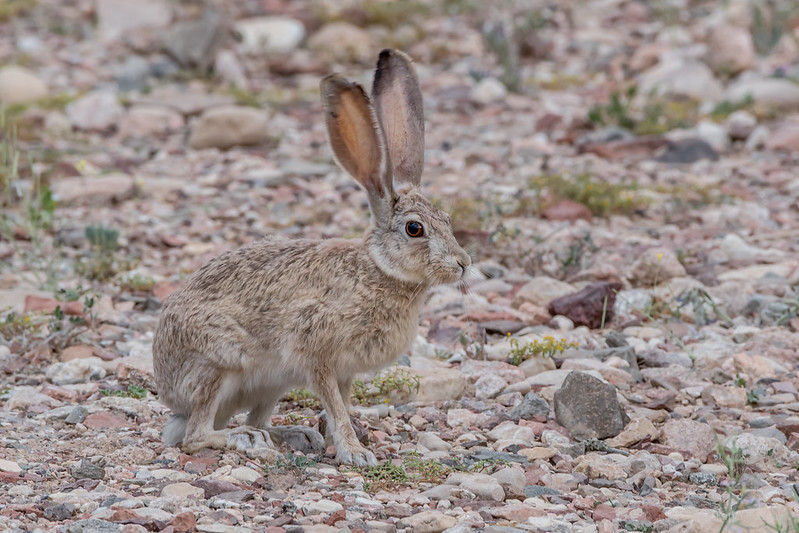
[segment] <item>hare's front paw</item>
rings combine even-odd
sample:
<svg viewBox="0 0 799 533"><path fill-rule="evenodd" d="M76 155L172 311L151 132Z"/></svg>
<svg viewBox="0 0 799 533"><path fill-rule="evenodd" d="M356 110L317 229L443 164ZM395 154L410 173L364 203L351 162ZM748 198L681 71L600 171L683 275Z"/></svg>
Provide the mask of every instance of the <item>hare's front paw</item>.
<svg viewBox="0 0 799 533"><path fill-rule="evenodd" d="M226 431L226 441L225 448L241 451L254 448L275 448L270 435L266 430L258 429L247 426L244 426Z"/></svg>
<svg viewBox="0 0 799 533"><path fill-rule="evenodd" d="M349 464L357 466L377 466L377 460L374 454L370 451L360 446L346 447L343 446L338 449L336 457L337 461L342 464Z"/></svg>

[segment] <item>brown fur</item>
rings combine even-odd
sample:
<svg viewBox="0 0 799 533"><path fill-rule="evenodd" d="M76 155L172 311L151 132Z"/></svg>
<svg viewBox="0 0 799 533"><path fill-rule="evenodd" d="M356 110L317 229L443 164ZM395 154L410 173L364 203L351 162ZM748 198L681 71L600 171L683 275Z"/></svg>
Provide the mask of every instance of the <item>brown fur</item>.
<svg viewBox="0 0 799 533"><path fill-rule="evenodd" d="M387 112L378 120L362 88L338 77L327 77L321 84L332 148L338 160L368 191L373 220L363 240L288 240L270 237L220 256L198 270L165 303L154 338L154 365L160 400L175 412L163 435L169 445L182 440L184 449L192 451L205 447L231 447L231 432L220 431L235 412L249 410L248 426L267 427L274 406L288 388L307 385L319 395L328 415L339 461L364 465L377 463L373 454L360 445L349 422L348 408L351 382L356 374L382 368L408 349L417 329L419 309L428 286L461 280L471 260L453 237L449 216L434 207L412 184L419 176L403 176L402 182L393 183L391 162L384 146L408 154L407 161L418 159L422 145L406 136L414 127L389 122L407 119L418 125L422 107L414 92L405 90L412 67L406 56L395 51L385 52L391 60L383 69L398 69L402 76L385 73L402 85L384 82L385 90L408 99L397 103L414 112ZM410 238L404 229L410 220L424 225L424 238ZM383 136L383 127L394 136L388 144Z"/></svg>

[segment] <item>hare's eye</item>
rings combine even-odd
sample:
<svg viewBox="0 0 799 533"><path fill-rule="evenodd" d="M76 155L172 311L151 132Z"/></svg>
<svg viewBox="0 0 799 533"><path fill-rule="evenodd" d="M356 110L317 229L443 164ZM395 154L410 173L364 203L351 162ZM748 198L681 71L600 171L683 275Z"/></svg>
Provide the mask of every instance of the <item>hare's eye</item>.
<svg viewBox="0 0 799 533"><path fill-rule="evenodd" d="M424 236L424 228L422 224L416 221L410 221L406 223L405 231L409 236L415 238Z"/></svg>

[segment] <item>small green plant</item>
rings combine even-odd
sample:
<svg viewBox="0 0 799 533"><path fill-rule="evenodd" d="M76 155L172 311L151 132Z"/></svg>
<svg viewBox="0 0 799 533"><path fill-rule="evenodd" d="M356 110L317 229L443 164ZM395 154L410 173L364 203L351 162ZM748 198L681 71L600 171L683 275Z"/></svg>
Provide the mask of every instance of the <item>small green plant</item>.
<svg viewBox="0 0 799 533"><path fill-rule="evenodd" d="M568 342L564 339L556 339L551 336L544 336L542 340L535 339L521 346L517 339L511 337L509 341L511 346L509 358L509 363L517 366L532 357L551 357L556 354L561 353L568 348L577 347L577 344Z"/></svg>
<svg viewBox="0 0 799 533"><path fill-rule="evenodd" d="M377 466L356 469L362 474L365 480L364 490L369 491L394 488L412 483L424 482L440 484L453 469L433 459L423 459L417 452L413 452L405 457L401 463L394 463L391 459Z"/></svg>
<svg viewBox="0 0 799 533"><path fill-rule="evenodd" d="M615 91L611 93L609 100L607 104L598 104L591 108L588 114L588 120L595 125L617 125L623 128L630 130L634 128L636 123L630 114L630 110L632 102L637 92L637 86L631 86L626 91L622 92Z"/></svg>
<svg viewBox="0 0 799 533"><path fill-rule="evenodd" d="M744 99L735 102L727 100L723 100L716 105L710 114L710 118L717 121L721 121L725 119L734 112L751 108L754 102L754 101L751 95L747 95Z"/></svg>
<svg viewBox="0 0 799 533"><path fill-rule="evenodd" d="M140 399L146 398L148 391L143 387L135 385L130 385L124 390L99 389L100 394L104 396L125 397Z"/></svg>
<svg viewBox="0 0 799 533"><path fill-rule="evenodd" d="M433 459L422 459L418 452L412 452L404 459L403 464L407 471L414 473L419 481L434 483L440 484L453 469Z"/></svg>
<svg viewBox="0 0 799 533"><path fill-rule="evenodd" d="M746 390L746 398L747 404L752 405L757 405L760 400L760 396L758 392L754 389Z"/></svg>
<svg viewBox="0 0 799 533"><path fill-rule="evenodd" d="M725 501L720 504L719 513L722 523L718 533L723 533L728 525L734 520L736 512L741 509L744 503L746 494L746 487L738 485L745 463L743 450L733 441L730 445L726 446L720 442L716 445L716 453L718 457L725 466L731 481L725 489L727 497Z"/></svg>
<svg viewBox="0 0 799 533"><path fill-rule="evenodd" d="M89 250L86 256L76 263L76 272L90 280L104 281L110 279L119 272L129 270L132 266L130 261L119 259L115 255L119 247L119 231L102 225L92 225L85 228L85 236L90 246Z"/></svg>
<svg viewBox="0 0 799 533"><path fill-rule="evenodd" d="M285 454L277 460L274 466L278 468L283 468L297 470L304 470L310 467L315 467L318 463L313 459L303 455L297 455L291 452Z"/></svg>
<svg viewBox="0 0 799 533"><path fill-rule="evenodd" d="M648 200L637 194L638 188L636 184L614 184L592 179L589 174L580 174L571 179L561 175L546 175L534 177L529 181L530 187L539 191L546 191L552 203L565 198L583 204L596 216L606 217L613 214L631 214L644 210L649 204Z"/></svg>
<svg viewBox="0 0 799 533"><path fill-rule="evenodd" d="M360 471L365 480L364 485L364 491L369 491L396 487L410 482L411 478L406 471L402 464L395 463L391 459L379 465L366 468Z"/></svg>
<svg viewBox="0 0 799 533"><path fill-rule="evenodd" d="M149 292L154 287L156 282L154 278L136 273L137 274L128 275L124 276L119 280L118 285L123 291L132 292Z"/></svg>
<svg viewBox="0 0 799 533"><path fill-rule="evenodd" d="M312 392L305 388L296 388L290 390L284 397L285 400L295 403L302 408L309 408L316 409L321 407L321 404L319 400Z"/></svg>
<svg viewBox="0 0 799 533"><path fill-rule="evenodd" d="M741 376L740 374L736 374L735 379L735 385L739 387L744 388L746 387L746 381L745 377Z"/></svg>
<svg viewBox="0 0 799 533"><path fill-rule="evenodd" d="M359 379L354 380L352 387L352 396L353 400L361 404L388 403L389 401L388 395L394 391L406 391L409 395L419 391L420 383L420 378L412 374L407 370L397 366L382 372L370 380L365 382Z"/></svg>

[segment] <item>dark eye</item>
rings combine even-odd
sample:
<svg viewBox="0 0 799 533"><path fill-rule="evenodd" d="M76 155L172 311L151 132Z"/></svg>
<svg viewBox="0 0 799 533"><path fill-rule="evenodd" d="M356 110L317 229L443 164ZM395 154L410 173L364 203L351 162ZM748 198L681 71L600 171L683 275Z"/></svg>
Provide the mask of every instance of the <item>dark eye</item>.
<svg viewBox="0 0 799 533"><path fill-rule="evenodd" d="M406 232L409 236L415 238L424 236L424 228L422 224L416 221L410 221L406 223Z"/></svg>

